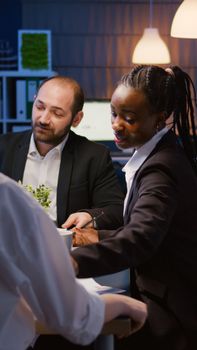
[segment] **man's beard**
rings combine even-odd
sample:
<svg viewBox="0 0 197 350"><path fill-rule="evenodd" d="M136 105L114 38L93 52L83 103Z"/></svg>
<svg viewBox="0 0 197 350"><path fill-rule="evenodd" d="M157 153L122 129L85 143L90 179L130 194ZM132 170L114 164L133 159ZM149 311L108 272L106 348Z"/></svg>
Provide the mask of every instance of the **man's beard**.
<svg viewBox="0 0 197 350"><path fill-rule="evenodd" d="M38 125L38 124L33 126L33 131L35 142L39 142L48 144L56 146L57 145L62 142L69 132L71 127L71 125L69 125L63 130L61 134L55 134L52 132L54 131L49 128L43 125ZM36 129L39 128L38 130ZM42 131L43 129L43 133Z"/></svg>

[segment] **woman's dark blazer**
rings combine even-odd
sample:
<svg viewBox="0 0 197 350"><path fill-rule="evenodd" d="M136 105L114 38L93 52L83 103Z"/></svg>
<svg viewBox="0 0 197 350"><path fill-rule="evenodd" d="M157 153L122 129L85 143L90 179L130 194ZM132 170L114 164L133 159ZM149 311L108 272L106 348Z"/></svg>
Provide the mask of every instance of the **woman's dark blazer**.
<svg viewBox="0 0 197 350"><path fill-rule="evenodd" d="M197 334L197 178L186 158L175 136L170 130L160 141L152 152L142 165L135 175L127 204L124 220L124 226L115 231L100 231L101 242L93 245L79 248L72 253L79 265L79 277L96 276L115 272L129 267L134 268L135 273L132 277L135 281L141 298L147 302L149 315L148 321L153 333L160 336L171 333L175 323L179 333Z"/></svg>

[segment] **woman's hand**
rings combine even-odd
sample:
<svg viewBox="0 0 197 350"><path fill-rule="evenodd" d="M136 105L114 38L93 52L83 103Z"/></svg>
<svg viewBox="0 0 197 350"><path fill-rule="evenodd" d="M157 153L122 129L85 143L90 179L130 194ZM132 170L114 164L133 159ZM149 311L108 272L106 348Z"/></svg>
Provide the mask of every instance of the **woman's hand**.
<svg viewBox="0 0 197 350"><path fill-rule="evenodd" d="M73 245L74 247L79 246L95 243L99 241L98 232L98 231L92 228L88 228L82 229L75 228L71 230L74 232L73 237Z"/></svg>

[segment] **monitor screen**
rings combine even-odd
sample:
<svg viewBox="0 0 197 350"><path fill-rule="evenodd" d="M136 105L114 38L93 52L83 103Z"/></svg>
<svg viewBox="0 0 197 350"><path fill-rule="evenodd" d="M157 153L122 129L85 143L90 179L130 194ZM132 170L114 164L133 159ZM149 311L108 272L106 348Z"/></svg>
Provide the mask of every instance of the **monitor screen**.
<svg viewBox="0 0 197 350"><path fill-rule="evenodd" d="M77 127L72 129L75 133L86 137L90 140L97 141L109 141L114 139L114 137L111 126L110 101L87 101L84 105L83 111L84 115L83 119Z"/></svg>

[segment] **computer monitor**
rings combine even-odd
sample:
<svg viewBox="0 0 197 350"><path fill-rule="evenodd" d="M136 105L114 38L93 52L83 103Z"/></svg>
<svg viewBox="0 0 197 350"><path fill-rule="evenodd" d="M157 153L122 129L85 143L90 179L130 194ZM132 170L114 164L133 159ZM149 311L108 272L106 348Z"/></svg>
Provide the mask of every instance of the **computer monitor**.
<svg viewBox="0 0 197 350"><path fill-rule="evenodd" d="M81 122L76 128L72 128L75 133L86 137L90 140L95 141L113 141L114 137L111 124L110 101L88 101L84 103L83 113L84 111L84 116Z"/></svg>

